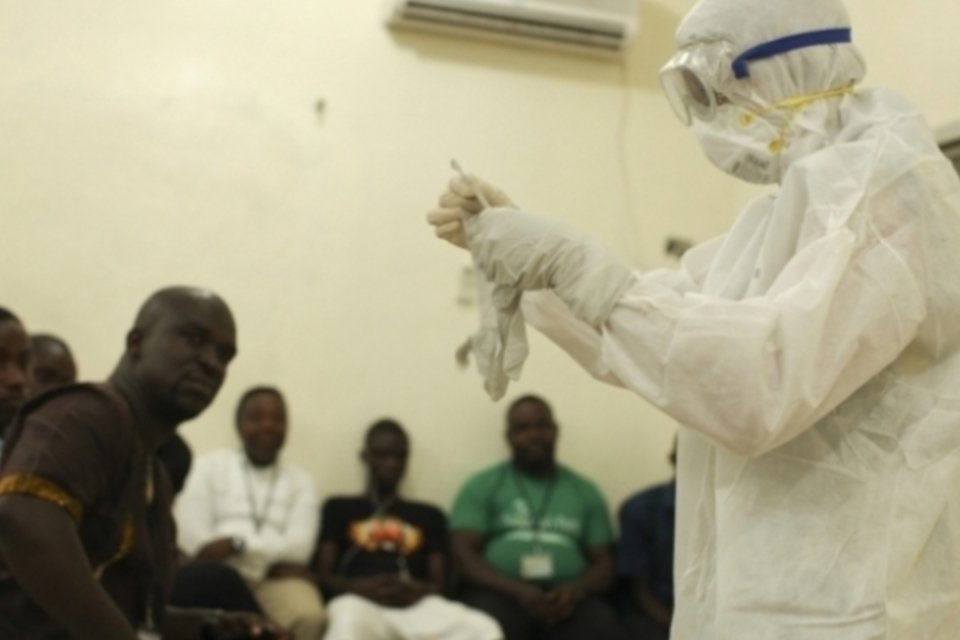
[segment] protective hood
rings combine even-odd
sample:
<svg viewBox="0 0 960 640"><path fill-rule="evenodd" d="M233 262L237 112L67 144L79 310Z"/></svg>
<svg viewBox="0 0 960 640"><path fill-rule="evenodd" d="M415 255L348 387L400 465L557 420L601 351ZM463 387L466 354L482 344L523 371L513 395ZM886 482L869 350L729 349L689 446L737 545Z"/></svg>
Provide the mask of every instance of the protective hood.
<svg viewBox="0 0 960 640"><path fill-rule="evenodd" d="M842 126L836 115L847 98L841 97L810 101L798 109L784 109L777 105L854 85L864 78L866 68L863 58L852 43L846 42L800 46L772 55L743 59L744 54L758 47L786 39L849 29L849 17L843 5L836 0L812 0L801 2L786 0L701 0L684 19L677 31L676 42L679 49L710 60L702 65L712 76L703 80L732 102L733 107L753 113L770 123L765 130L782 132L782 138L774 145L776 152L762 161L776 168L764 174L767 179L751 179L758 182L776 181L793 161L823 147ZM729 157L734 147L741 144L743 135L733 135L735 129L705 122L697 131L701 142L709 138L708 156L723 169L745 179L750 179L717 162L717 155ZM772 142L764 131L762 139L755 140L755 146L762 149ZM743 77L735 77L734 64L739 64ZM740 114L734 114L729 120L736 121ZM714 150L724 146L723 153Z"/></svg>
<svg viewBox="0 0 960 640"><path fill-rule="evenodd" d="M733 57L755 46L797 34L851 27L849 17L843 4L835 0L700 0L679 25L675 39L678 50L700 44L722 41L730 44ZM749 63L749 78L741 81L748 83L768 104L797 95L812 93L862 80L866 70L862 57L852 44L844 44L804 48ZM730 71L729 63L724 67Z"/></svg>

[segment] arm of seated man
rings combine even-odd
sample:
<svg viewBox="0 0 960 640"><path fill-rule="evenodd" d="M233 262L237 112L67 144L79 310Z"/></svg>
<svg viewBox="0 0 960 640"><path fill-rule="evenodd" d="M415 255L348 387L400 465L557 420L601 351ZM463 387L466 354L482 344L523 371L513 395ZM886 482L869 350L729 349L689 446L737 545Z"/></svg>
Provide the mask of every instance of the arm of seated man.
<svg viewBox="0 0 960 640"><path fill-rule="evenodd" d="M612 585L614 575L612 554L608 545L587 549L589 565L586 571L574 580L556 586L547 593L547 598L550 604L551 616L553 620L561 620L570 616L583 598L589 595L602 594L609 590Z"/></svg>
<svg viewBox="0 0 960 640"><path fill-rule="evenodd" d="M431 553L427 559L427 567L428 575L426 580L421 580L408 576L401 576L398 584L399 592L397 596L397 606L406 607L414 604L427 595L443 593L446 574L446 559L442 553Z"/></svg>
<svg viewBox="0 0 960 640"><path fill-rule="evenodd" d="M162 632L162 640L205 640L210 637L221 638L242 638L250 640L293 640L289 631L278 626L261 616L252 612L234 611L227 612L216 610L167 607Z"/></svg>
<svg viewBox="0 0 960 640"><path fill-rule="evenodd" d="M634 602L640 610L644 612L652 619L665 627L670 627L672 619L672 608L661 600L655 593L648 579L638 579L631 580L631 594Z"/></svg>
<svg viewBox="0 0 960 640"><path fill-rule="evenodd" d="M321 541L318 549L317 564L317 573L319 584L326 595L330 597L346 593L350 593L361 596L384 606L399 606L402 587L399 577L391 574L363 577L351 577L339 575L335 570L340 560L337 543L329 541Z"/></svg>
<svg viewBox="0 0 960 640"><path fill-rule="evenodd" d="M486 543L486 535L477 532L466 530L456 530L451 533L451 546L454 559L465 579L474 584L506 595L517 600L529 614L538 619L548 621L552 616L552 607L547 599L547 595L540 587L505 575L490 564L483 556L483 550Z"/></svg>
<svg viewBox="0 0 960 640"><path fill-rule="evenodd" d="M222 562L240 553L240 549L238 548L234 537L230 536L224 536L210 541L201 546L193 556L193 560L208 562Z"/></svg>
<svg viewBox="0 0 960 640"><path fill-rule="evenodd" d="M100 640L107 638L118 640L136 640L137 635L130 623L97 581L83 551L74 522L66 511L58 505L31 496L7 495L0 498L0 553L11 573L29 596L54 620L78 640Z"/></svg>

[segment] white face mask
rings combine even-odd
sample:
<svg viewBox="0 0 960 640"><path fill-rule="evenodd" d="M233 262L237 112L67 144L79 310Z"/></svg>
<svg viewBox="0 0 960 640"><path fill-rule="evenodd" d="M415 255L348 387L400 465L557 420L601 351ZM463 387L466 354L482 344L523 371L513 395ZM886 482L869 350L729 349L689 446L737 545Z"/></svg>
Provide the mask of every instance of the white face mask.
<svg viewBox="0 0 960 640"><path fill-rule="evenodd" d="M777 182L781 179L783 171L783 153L790 142L798 142L800 134L795 125L796 118L809 105L830 98L839 98L853 92L853 84L846 86L783 100L766 107L753 110L728 102L717 107L715 117L707 122L695 119L693 123L694 132L708 158L722 170L748 182L759 184L768 184Z"/></svg>
<svg viewBox="0 0 960 640"><path fill-rule="evenodd" d="M694 120L693 130L705 154L712 163L725 172L751 183L766 184L777 182L781 176L781 154L783 143L782 131L766 119L744 108L728 103L717 108L716 117L709 122Z"/></svg>

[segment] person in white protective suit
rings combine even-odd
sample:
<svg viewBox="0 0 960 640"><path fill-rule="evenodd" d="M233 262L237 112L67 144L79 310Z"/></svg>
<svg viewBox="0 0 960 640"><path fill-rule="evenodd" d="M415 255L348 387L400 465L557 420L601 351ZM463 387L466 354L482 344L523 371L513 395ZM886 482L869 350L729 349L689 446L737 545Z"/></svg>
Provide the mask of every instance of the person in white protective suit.
<svg viewBox="0 0 960 640"><path fill-rule="evenodd" d="M489 284L491 319L473 341L491 393L498 394L523 357L523 320L535 325L599 379L631 389L685 425L680 431L675 572L676 606L671 638L682 640L952 640L960 637L960 183L916 109L889 90L857 88L866 68L850 39L848 14L838 0L701 0L679 26L676 38L679 53L662 69L661 82L682 120L691 125L707 156L723 170L750 182L780 184L774 192L750 202L727 234L689 250L679 270L632 274L598 244L548 219L517 211L501 191L473 177L455 178L428 219L439 236L468 248Z"/></svg>

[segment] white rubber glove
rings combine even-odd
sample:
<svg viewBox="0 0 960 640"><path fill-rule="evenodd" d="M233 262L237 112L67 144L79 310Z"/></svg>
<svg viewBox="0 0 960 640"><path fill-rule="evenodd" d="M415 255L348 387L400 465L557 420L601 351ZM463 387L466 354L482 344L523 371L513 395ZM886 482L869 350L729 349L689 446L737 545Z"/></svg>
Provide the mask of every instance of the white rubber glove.
<svg viewBox="0 0 960 640"><path fill-rule="evenodd" d="M502 299L495 304L490 298L498 289L478 271L477 276L477 287L479 318L479 328L457 352L457 359L461 366L467 366L469 352L474 355L477 369L483 378L485 390L493 400L499 400L505 393L510 380L519 380L524 363L529 353L523 315L519 307L519 293L512 304L505 304Z"/></svg>
<svg viewBox="0 0 960 640"><path fill-rule="evenodd" d="M439 197L439 207L427 213L427 222L434 226L436 235L462 248L466 248L466 240L463 229L463 219L467 216L475 215L484 209L484 200L492 207L515 207L509 197L500 189L473 176L456 176L451 179L446 191ZM479 198L478 193L484 197Z"/></svg>
<svg viewBox="0 0 960 640"><path fill-rule="evenodd" d="M513 209L486 209L483 213L463 218L465 238L478 267L495 286L491 299L498 310L516 309L521 291L552 288L573 313L599 330L608 318L616 303L631 283L632 275L604 245L556 221Z"/></svg>

